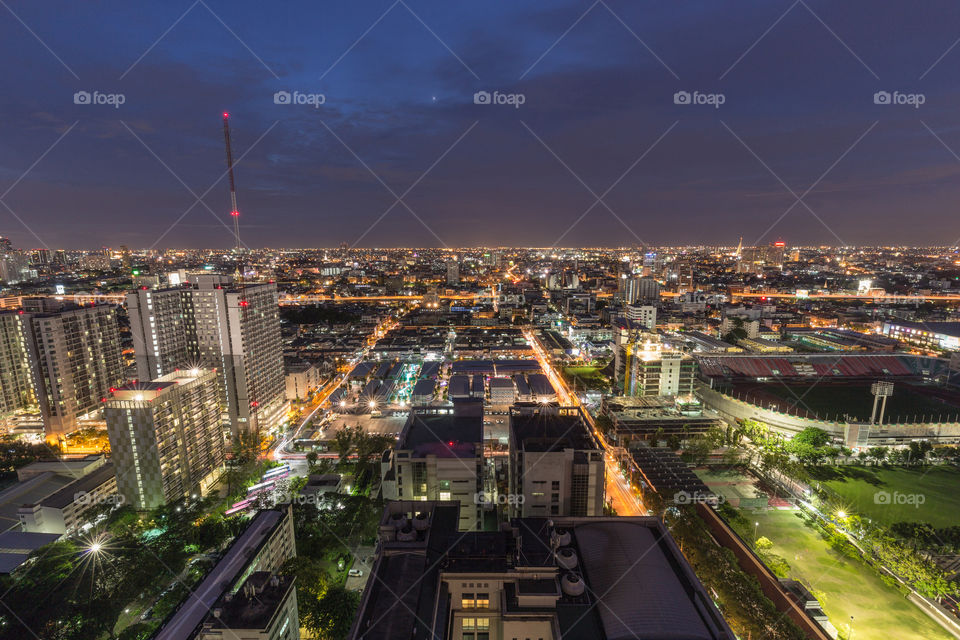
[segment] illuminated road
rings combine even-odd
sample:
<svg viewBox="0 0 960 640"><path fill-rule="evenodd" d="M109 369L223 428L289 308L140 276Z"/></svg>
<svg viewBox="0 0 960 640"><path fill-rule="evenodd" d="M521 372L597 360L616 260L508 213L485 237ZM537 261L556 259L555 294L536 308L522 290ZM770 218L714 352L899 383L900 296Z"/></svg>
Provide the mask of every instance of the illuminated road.
<svg viewBox="0 0 960 640"><path fill-rule="evenodd" d="M369 348L373 346L379 338L398 325L398 320L389 320L377 327L368 339L368 347L363 350L361 354L352 360L348 370L338 374L315 395L313 401L309 406L310 410L303 418L295 429L288 429L284 437L278 440L267 455L274 460L303 460L307 455L303 453L286 451L286 449L293 441L299 437L302 430L323 406L329 398L349 377L358 364L362 362L369 352Z"/></svg>
<svg viewBox="0 0 960 640"><path fill-rule="evenodd" d="M606 490L606 496L619 516L633 516L646 515L647 512L638 496L630 488L621 472L612 448L597 428L593 417L587 408L583 407L578 396L570 392L565 382L555 370L550 359L530 330L525 330L524 335L532 347L536 358L559 396L562 405L580 407L594 435L604 451Z"/></svg>

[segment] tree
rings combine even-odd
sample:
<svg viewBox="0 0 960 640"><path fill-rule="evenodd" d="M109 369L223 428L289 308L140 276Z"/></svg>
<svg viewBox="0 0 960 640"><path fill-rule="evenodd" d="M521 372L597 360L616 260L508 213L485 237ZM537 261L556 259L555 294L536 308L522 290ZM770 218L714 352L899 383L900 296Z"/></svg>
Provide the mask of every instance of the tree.
<svg viewBox="0 0 960 640"><path fill-rule="evenodd" d="M343 586L338 584L329 588L317 604L315 610L319 625L314 635L322 640L342 640L346 638L350 630L360 602L360 593L348 590Z"/></svg>
<svg viewBox="0 0 960 640"><path fill-rule="evenodd" d="M874 460L876 464L880 464L886 457L888 452L886 447L872 447L867 450L868 457Z"/></svg>
<svg viewBox="0 0 960 640"><path fill-rule="evenodd" d="M793 437L791 442L798 444L803 444L818 448L827 445L830 441L830 435L825 430L815 427L807 427Z"/></svg>

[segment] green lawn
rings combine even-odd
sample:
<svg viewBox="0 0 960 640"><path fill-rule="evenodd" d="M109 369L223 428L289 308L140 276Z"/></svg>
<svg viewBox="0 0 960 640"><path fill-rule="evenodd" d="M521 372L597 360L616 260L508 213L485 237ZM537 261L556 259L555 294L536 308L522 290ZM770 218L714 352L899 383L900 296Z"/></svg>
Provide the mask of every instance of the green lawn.
<svg viewBox="0 0 960 640"><path fill-rule="evenodd" d="M848 509L852 513L870 518L887 526L900 521L925 521L937 528L960 525L960 469L945 465L910 468L901 467L843 466L811 469L811 473L846 500ZM917 498L905 498L901 496L920 496Z"/></svg>
<svg viewBox="0 0 960 640"><path fill-rule="evenodd" d="M744 513L749 520L750 538L753 533L753 523L758 522L757 534L769 538L774 544L771 551L787 560L791 568L789 576L806 584L820 600L826 614L839 631L846 633L848 623L853 615L853 637L857 640L886 640L890 638L901 640L952 640L952 636L893 588L884 584L871 568L858 561L847 558L832 550L816 531L804 524L795 511L783 510Z"/></svg>

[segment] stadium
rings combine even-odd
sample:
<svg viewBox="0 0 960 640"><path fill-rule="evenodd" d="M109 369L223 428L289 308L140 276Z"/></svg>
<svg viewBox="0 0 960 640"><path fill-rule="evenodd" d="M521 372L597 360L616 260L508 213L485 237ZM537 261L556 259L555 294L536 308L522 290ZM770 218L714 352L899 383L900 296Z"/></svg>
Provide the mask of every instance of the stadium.
<svg viewBox="0 0 960 640"><path fill-rule="evenodd" d="M899 444L922 438L948 444L960 442L960 373L947 359L914 355L885 353L859 354L698 355L698 394L705 403L730 421L753 420L764 423L774 430L789 436L811 426L822 428L852 447ZM893 383L892 395L876 403L871 387L878 381Z"/></svg>

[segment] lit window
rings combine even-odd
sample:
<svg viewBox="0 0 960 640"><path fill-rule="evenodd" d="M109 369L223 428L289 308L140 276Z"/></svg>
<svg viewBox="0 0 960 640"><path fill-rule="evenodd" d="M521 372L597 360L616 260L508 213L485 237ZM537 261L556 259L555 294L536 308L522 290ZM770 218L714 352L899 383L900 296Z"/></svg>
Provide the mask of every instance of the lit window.
<svg viewBox="0 0 960 640"><path fill-rule="evenodd" d="M473 593L463 593L461 600L461 608L466 609L472 609L476 607L476 601Z"/></svg>

